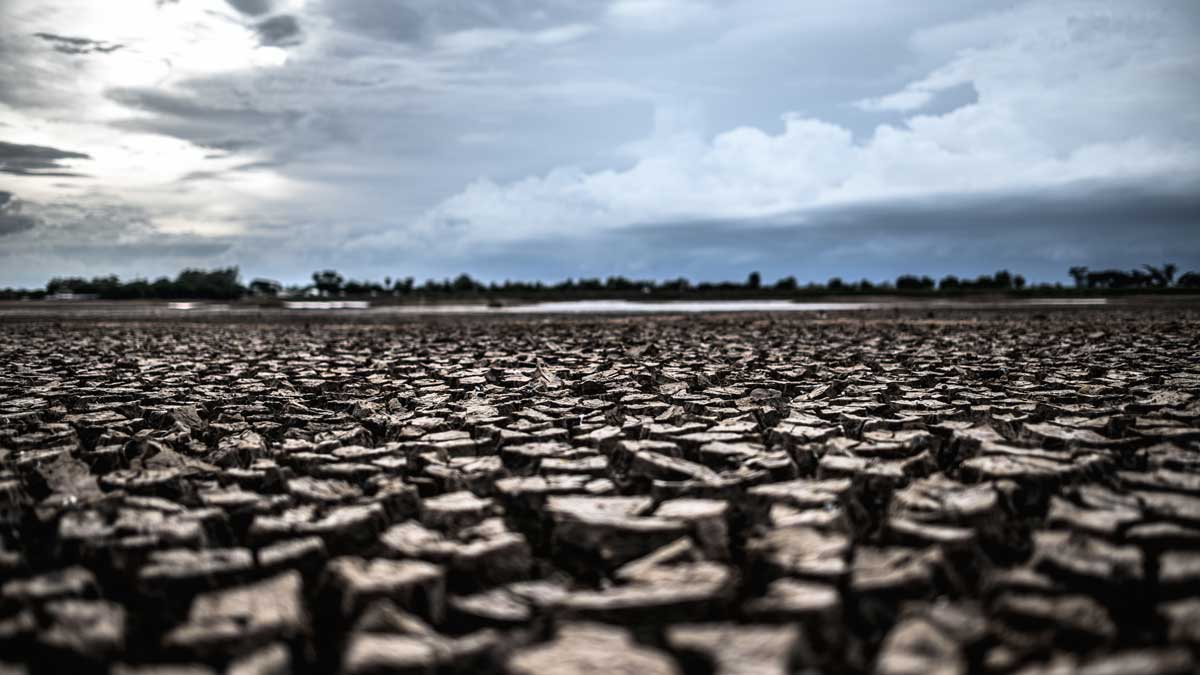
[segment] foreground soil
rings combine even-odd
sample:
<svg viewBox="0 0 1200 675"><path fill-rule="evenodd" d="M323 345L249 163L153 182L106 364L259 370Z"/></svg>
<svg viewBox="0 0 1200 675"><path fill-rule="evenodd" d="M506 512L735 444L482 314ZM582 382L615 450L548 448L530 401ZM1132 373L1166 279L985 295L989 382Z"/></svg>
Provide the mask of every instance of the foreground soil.
<svg viewBox="0 0 1200 675"><path fill-rule="evenodd" d="M1200 659L1200 315L1184 309L820 317L800 315L539 319L420 319L398 324L41 322L0 324L0 673L738 673L1191 673Z"/></svg>

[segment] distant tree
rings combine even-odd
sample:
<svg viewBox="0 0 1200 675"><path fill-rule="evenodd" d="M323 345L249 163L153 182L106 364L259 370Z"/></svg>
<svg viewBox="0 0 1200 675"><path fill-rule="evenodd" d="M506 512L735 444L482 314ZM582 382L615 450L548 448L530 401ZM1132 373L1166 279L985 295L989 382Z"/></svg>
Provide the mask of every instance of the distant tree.
<svg viewBox="0 0 1200 675"><path fill-rule="evenodd" d="M938 287L939 291L957 290L961 288L960 280L955 275L948 275L939 280Z"/></svg>
<svg viewBox="0 0 1200 675"><path fill-rule="evenodd" d="M95 288L90 282L83 278L77 277L70 277L64 278L54 277L46 284L46 292L49 294L64 293L95 293Z"/></svg>
<svg viewBox="0 0 1200 675"><path fill-rule="evenodd" d="M0 299L7 300L40 299L45 297L46 293L43 289L4 288L0 290Z"/></svg>
<svg viewBox="0 0 1200 675"><path fill-rule="evenodd" d="M451 289L451 281L447 278L440 282L434 279L428 279L421 288L421 291L425 293L448 293Z"/></svg>
<svg viewBox="0 0 1200 675"><path fill-rule="evenodd" d="M1086 283L1088 288L1115 289L1130 289L1155 287L1164 282L1165 270L1154 270L1154 275L1140 270L1134 270L1128 271L1111 269L1109 270L1093 271L1086 273ZM1174 269L1170 274L1174 277Z"/></svg>
<svg viewBox="0 0 1200 675"><path fill-rule="evenodd" d="M273 297L278 295L282 290L282 284L274 280L260 278L256 278L250 282L249 289L253 295Z"/></svg>
<svg viewBox="0 0 1200 675"><path fill-rule="evenodd" d="M470 293L482 290L482 285L467 274L464 273L455 278L451 285L451 290L457 293Z"/></svg>
<svg viewBox="0 0 1200 675"><path fill-rule="evenodd" d="M798 287L798 282L794 276L787 276L776 281L775 289L779 291L788 292L795 291Z"/></svg>
<svg viewBox="0 0 1200 675"><path fill-rule="evenodd" d="M1159 268L1149 265L1142 265L1149 275L1151 285L1160 288L1170 287L1173 282L1177 267L1173 264L1168 263Z"/></svg>
<svg viewBox="0 0 1200 675"><path fill-rule="evenodd" d="M137 278L122 285L119 290L119 295L124 299L141 299L152 298L152 288L149 282L143 278Z"/></svg>
<svg viewBox="0 0 1200 675"><path fill-rule="evenodd" d="M127 299L122 291L122 284L116 274L92 279L92 285L96 294L105 299ZM207 297L204 286L201 282L204 278L201 270L185 270L181 275L177 283L180 287L189 289L186 297ZM196 274L199 281L191 284L185 284L182 280L186 275Z"/></svg>
<svg viewBox="0 0 1200 675"><path fill-rule="evenodd" d="M692 283L685 277L678 277L680 278L663 281L658 287L660 290L671 293L685 293L692 289ZM583 287L583 280L581 280L580 286Z"/></svg>
<svg viewBox="0 0 1200 675"><path fill-rule="evenodd" d="M1015 289L1019 290L1023 289L1026 285L1026 280L1023 276L1018 274L1014 276L1012 282Z"/></svg>
<svg viewBox="0 0 1200 675"><path fill-rule="evenodd" d="M751 290L757 290L761 288L761 276L759 272L753 271L748 276L745 286Z"/></svg>
<svg viewBox="0 0 1200 675"><path fill-rule="evenodd" d="M912 275L901 275L896 279L895 286L898 290L912 291L929 290L933 288L934 284L933 280L927 276L919 277Z"/></svg>
<svg viewBox="0 0 1200 675"><path fill-rule="evenodd" d="M347 295L353 296L357 296L369 294L373 288L371 282L363 282L355 280L349 280L344 283L341 288L341 292Z"/></svg>
<svg viewBox="0 0 1200 675"><path fill-rule="evenodd" d="M1088 268L1084 266L1075 266L1069 268L1069 275L1073 278L1076 288L1084 288L1087 280L1088 272Z"/></svg>
<svg viewBox="0 0 1200 675"><path fill-rule="evenodd" d="M101 298L113 300L155 298L163 299L184 298L209 299L235 299L244 294L245 290L238 281L238 268L231 267L212 270L194 269L185 269L173 280L163 277L152 283L144 279L137 279L124 283L115 275L94 278L90 280L79 278L53 278L47 285L47 293L71 293L96 295Z"/></svg>
<svg viewBox="0 0 1200 675"><path fill-rule="evenodd" d="M1190 271L1181 275L1178 279L1176 283L1178 287L1189 288L1200 288L1200 272L1196 271Z"/></svg>
<svg viewBox="0 0 1200 675"><path fill-rule="evenodd" d="M628 279L622 276L610 276L605 281L605 289L612 291L627 291L634 288L636 285Z"/></svg>
<svg viewBox="0 0 1200 675"><path fill-rule="evenodd" d="M833 291L842 291L846 289L846 285L840 277L832 277L826 284L826 289Z"/></svg>
<svg viewBox="0 0 1200 675"><path fill-rule="evenodd" d="M318 272L314 272L312 276L313 284L322 295L332 295L341 291L345 281L342 275L333 270L326 270Z"/></svg>
<svg viewBox="0 0 1200 675"><path fill-rule="evenodd" d="M159 277L151 285L154 298L168 298L173 297L174 284L168 277Z"/></svg>
<svg viewBox="0 0 1200 675"><path fill-rule="evenodd" d="M214 269L210 271L201 269L186 269L179 273L175 281L176 297L231 300L242 296L245 290L238 282L239 270L235 267ZM105 291L101 291L102 297Z"/></svg>

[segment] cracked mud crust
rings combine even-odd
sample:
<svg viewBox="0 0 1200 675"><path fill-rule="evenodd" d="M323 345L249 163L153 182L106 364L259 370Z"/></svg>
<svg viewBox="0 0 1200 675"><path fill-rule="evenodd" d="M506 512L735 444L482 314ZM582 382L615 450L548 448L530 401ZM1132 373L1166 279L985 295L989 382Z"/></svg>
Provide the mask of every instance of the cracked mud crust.
<svg viewBox="0 0 1200 675"><path fill-rule="evenodd" d="M840 317L745 315L621 318L427 318L393 324L48 322L0 324L0 673L748 673L1191 673L1200 659L1200 316L1189 309L854 314Z"/></svg>

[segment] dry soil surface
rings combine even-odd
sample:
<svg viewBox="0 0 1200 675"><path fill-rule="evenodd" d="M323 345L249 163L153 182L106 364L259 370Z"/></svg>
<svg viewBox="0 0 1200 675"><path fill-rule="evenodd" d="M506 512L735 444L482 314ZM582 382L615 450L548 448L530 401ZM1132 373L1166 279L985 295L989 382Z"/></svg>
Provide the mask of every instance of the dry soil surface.
<svg viewBox="0 0 1200 675"><path fill-rule="evenodd" d="M0 673L719 673L1191 673L1200 660L1200 314L1176 309L890 315L416 319L392 325L43 321L0 325Z"/></svg>

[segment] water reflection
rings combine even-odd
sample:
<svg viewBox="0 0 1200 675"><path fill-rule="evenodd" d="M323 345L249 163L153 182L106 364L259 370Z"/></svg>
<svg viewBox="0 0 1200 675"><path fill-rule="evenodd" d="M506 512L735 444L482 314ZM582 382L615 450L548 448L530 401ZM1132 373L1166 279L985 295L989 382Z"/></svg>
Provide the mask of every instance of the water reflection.
<svg viewBox="0 0 1200 675"><path fill-rule="evenodd" d="M98 301L63 303L20 302L0 305L0 318L73 316L78 317L113 317L200 316L213 313L270 316L311 314L316 312L364 316L411 315L489 315L612 314L774 312L839 312L859 310L891 310L976 309L1093 306L1110 304L1107 298L1036 298L975 301L967 300L906 300L822 302L796 302L785 300L673 301L642 302L623 300L598 300L520 304L498 307L479 304L373 305L370 301L343 300L286 302L283 306L267 307L252 305L199 302L112 302Z"/></svg>

